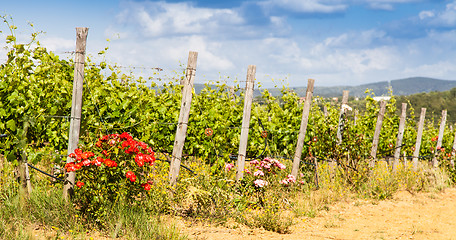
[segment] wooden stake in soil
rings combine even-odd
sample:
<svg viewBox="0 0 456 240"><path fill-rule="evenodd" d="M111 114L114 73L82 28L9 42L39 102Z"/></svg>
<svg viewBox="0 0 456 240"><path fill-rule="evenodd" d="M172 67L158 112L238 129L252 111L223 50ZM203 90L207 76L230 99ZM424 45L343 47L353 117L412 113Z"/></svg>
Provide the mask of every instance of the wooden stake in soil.
<svg viewBox="0 0 456 240"><path fill-rule="evenodd" d="M195 76L197 59L198 53L190 51L188 58L188 63L186 71L186 76L183 83L182 98L180 111L173 149L171 162L170 166L169 179L171 185L175 185L178 179L182 156L187 130L191 104L192 100L192 93L194 80Z"/></svg>
<svg viewBox="0 0 456 240"><path fill-rule="evenodd" d="M394 171L396 171L397 165L399 164L399 160L401 151L401 147L404 133L406 120L406 115L407 103L402 103L402 106L400 119L398 132L396 144L395 148L394 159L392 169Z"/></svg>
<svg viewBox="0 0 456 240"><path fill-rule="evenodd" d="M69 136L68 149L68 154L73 153L78 146L79 140L81 119L82 103L83 88L84 74L84 68L87 36L88 32L88 28L76 28L76 49L75 53L74 76L72 99L71 117L70 124ZM66 200L73 195L73 191L75 179L75 172L66 173L66 177L64 185L63 195ZM75 160L67 156L67 163L75 161Z"/></svg>
<svg viewBox="0 0 456 240"><path fill-rule="evenodd" d="M414 153L413 154L413 158L412 162L414 171L417 171L418 169L418 159L420 150L421 142L424 126L425 116L426 112L426 108L421 108L421 112L418 126L417 135Z"/></svg>
<svg viewBox="0 0 456 240"><path fill-rule="evenodd" d="M439 154L440 149L442 145L442 143L444 132L446 122L447 114L447 110L443 110L442 113L442 117L439 129L439 133L437 141L437 145L435 151L435 152L432 163L433 167L437 167L438 165L437 155Z"/></svg>
<svg viewBox="0 0 456 240"><path fill-rule="evenodd" d="M296 179L298 174L301 158L304 141L307 127L312 100L314 85L315 80L313 79L308 79L308 82L306 94L306 98L304 104L302 117L301 122L300 131L299 129L297 144L294 156L291 175L292 174Z"/></svg>
<svg viewBox="0 0 456 240"><path fill-rule="evenodd" d="M374 167L376 159L376 155L379 141L379 138L381 130L383 120L386 108L386 102L382 100L381 102L380 100L380 109L378 115L376 126L374 134L372 146L371 151L371 158L372 158L369 164L370 167Z"/></svg>
<svg viewBox="0 0 456 240"><path fill-rule="evenodd" d="M456 131L455 134L453 144L451 155L450 164L451 167L454 168L454 159L456 151Z"/></svg>
<svg viewBox="0 0 456 240"><path fill-rule="evenodd" d="M349 92L348 90L344 90L343 93L339 117L338 127L337 132L338 144L341 144L342 142L342 136L345 123L345 121L344 117L346 113L348 110L347 108Z"/></svg>
<svg viewBox="0 0 456 240"><path fill-rule="evenodd" d="M357 109L355 109L354 112L354 124L356 127L357 123L358 115L359 113Z"/></svg>
<svg viewBox="0 0 456 240"><path fill-rule="evenodd" d="M251 112L251 106L253 98L254 82L255 81L256 67L255 65L249 65L248 68L246 80L246 86L244 104L243 117L241 131L240 142L238 154L237 165L236 181L242 180L244 171L247 145L250 120Z"/></svg>

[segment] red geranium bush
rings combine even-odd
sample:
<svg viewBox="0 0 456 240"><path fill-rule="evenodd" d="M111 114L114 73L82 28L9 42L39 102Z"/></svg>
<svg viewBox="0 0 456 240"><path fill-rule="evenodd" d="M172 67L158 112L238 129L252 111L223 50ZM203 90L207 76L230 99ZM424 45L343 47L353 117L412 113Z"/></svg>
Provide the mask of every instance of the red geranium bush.
<svg viewBox="0 0 456 240"><path fill-rule="evenodd" d="M130 134L126 133L120 134L111 134L100 137L97 142L90 147L86 151L82 149L76 149L74 153L68 155L75 160L66 164L65 168L67 172L75 172L77 181L75 189L75 202L80 210L97 219L106 214L110 204L119 203L131 204L145 197L152 187L152 182L150 178L151 167L155 161L154 153L150 147L143 142L135 140Z"/></svg>

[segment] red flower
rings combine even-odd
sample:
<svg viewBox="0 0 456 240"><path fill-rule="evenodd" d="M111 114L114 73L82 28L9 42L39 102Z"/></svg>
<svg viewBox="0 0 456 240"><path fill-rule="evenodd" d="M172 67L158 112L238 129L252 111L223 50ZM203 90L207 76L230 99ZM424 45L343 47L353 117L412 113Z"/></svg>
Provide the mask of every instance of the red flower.
<svg viewBox="0 0 456 240"><path fill-rule="evenodd" d="M84 183L80 181L79 180L76 184L77 187L81 188L84 184Z"/></svg>
<svg viewBox="0 0 456 240"><path fill-rule="evenodd" d="M103 141L107 141L109 137L109 135L104 135L106 136L103 136L98 140Z"/></svg>
<svg viewBox="0 0 456 240"><path fill-rule="evenodd" d="M90 160L86 159L83 161L82 160L82 164L85 166L90 166L91 162Z"/></svg>
<svg viewBox="0 0 456 240"><path fill-rule="evenodd" d="M133 143L135 144L130 144L130 146L126 151L125 149L125 153L129 154L138 153L139 151L139 150L135 145L137 144Z"/></svg>
<svg viewBox="0 0 456 240"><path fill-rule="evenodd" d="M129 133L125 132L121 134L120 137L122 139L128 140L132 139L132 137Z"/></svg>
<svg viewBox="0 0 456 240"><path fill-rule="evenodd" d="M67 172L72 172L76 170L75 165L75 163L73 162L69 162L71 163L66 163L65 166L65 168Z"/></svg>
<svg viewBox="0 0 456 240"><path fill-rule="evenodd" d="M75 169L78 170L84 165L80 162L79 162L75 164Z"/></svg>
<svg viewBox="0 0 456 240"><path fill-rule="evenodd" d="M76 154L74 153L70 153L69 156L71 158L76 158Z"/></svg>
<svg viewBox="0 0 456 240"><path fill-rule="evenodd" d="M127 170L126 177L130 179L131 177L135 175L132 171L128 171Z"/></svg>
<svg viewBox="0 0 456 240"><path fill-rule="evenodd" d="M131 182L135 182L136 180L136 175L134 175L129 178L129 179Z"/></svg>
<svg viewBox="0 0 456 240"><path fill-rule="evenodd" d="M101 166L101 163L105 162L104 161L104 159L100 157L97 157L96 159L91 162L91 164L97 166Z"/></svg>
<svg viewBox="0 0 456 240"><path fill-rule="evenodd" d="M97 141L95 145L100 148L102 147L102 142L101 141Z"/></svg>
<svg viewBox="0 0 456 240"><path fill-rule="evenodd" d="M144 154L140 153L138 153L135 158L135 161L139 167L142 167L144 164L145 157Z"/></svg>
<svg viewBox="0 0 456 240"><path fill-rule="evenodd" d="M105 159L105 160L104 162L107 167L116 167L118 166L116 162L110 159Z"/></svg>
<svg viewBox="0 0 456 240"><path fill-rule="evenodd" d="M151 186L147 183L143 184L142 185L146 191L147 191L151 190Z"/></svg>

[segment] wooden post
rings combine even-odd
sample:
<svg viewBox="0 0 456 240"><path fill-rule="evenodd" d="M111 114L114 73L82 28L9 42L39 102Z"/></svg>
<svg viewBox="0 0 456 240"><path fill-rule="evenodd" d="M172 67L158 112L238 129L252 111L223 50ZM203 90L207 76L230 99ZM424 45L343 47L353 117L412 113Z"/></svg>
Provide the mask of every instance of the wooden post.
<svg viewBox="0 0 456 240"><path fill-rule="evenodd" d="M443 110L442 113L442 117L439 129L439 133L437 141L437 145L435 151L435 152L432 163L433 167L437 167L438 166L438 162L437 158L438 152L442 145L442 143L444 132L446 122L447 114L447 110Z"/></svg>
<svg viewBox="0 0 456 240"><path fill-rule="evenodd" d="M354 125L356 126L357 125L358 115L359 113L357 109L355 109L354 112Z"/></svg>
<svg viewBox="0 0 456 240"><path fill-rule="evenodd" d="M455 132L453 144L453 145L451 154L450 165L453 169L455 165L454 164L454 159L456 151L456 132Z"/></svg>
<svg viewBox="0 0 456 240"><path fill-rule="evenodd" d="M233 102L235 102L236 98L235 93L235 89L232 85L230 88L229 86L229 92Z"/></svg>
<svg viewBox="0 0 456 240"><path fill-rule="evenodd" d="M88 28L76 28L76 49L75 53L74 76L72 99L71 117L70 124L69 136L68 149L68 154L73 153L78 146L79 140L81 119L82 103L83 88L84 76L84 68L87 36L88 32ZM72 197L75 180L75 172L68 172L65 179L64 186L63 195L65 199ZM75 161L75 160L67 156L67 163Z"/></svg>
<svg viewBox="0 0 456 240"><path fill-rule="evenodd" d="M303 108L303 112L301 121L301 125L299 130L297 144L294 156L291 174L295 177L297 178L302 152L308 121L312 100L314 85L315 80L313 79L308 79L307 91L306 92L306 97Z"/></svg>
<svg viewBox="0 0 456 240"><path fill-rule="evenodd" d="M347 111L346 106L348 102L349 91L348 90L344 90L343 93L339 117L338 127L337 132L338 144L341 144L342 142L342 138L343 130L345 123L344 115L345 115L348 110Z"/></svg>
<svg viewBox="0 0 456 240"><path fill-rule="evenodd" d="M400 119L398 132L396 144L395 148L394 159L392 168L393 172L396 171L397 165L399 164L399 160L401 151L401 147L404 133L406 120L406 115L407 103L402 103L402 106Z"/></svg>
<svg viewBox="0 0 456 240"><path fill-rule="evenodd" d="M25 159L24 167L25 169L25 177L27 190L28 194L31 194L32 192L32 186L31 184L29 171L28 164L27 156L26 155L24 150L24 154L23 152Z"/></svg>
<svg viewBox="0 0 456 240"><path fill-rule="evenodd" d="M421 112L418 126L416 143L415 145L415 149L413 154L413 158L412 162L414 171L417 171L418 169L418 159L420 150L421 142L424 126L425 116L426 112L426 108L421 108Z"/></svg>
<svg viewBox="0 0 456 240"><path fill-rule="evenodd" d="M185 140L187 132L188 122L190 111L191 104L192 100L192 93L194 80L195 76L197 59L198 53L190 51L188 57L188 61L182 94L182 98L180 112L176 132L174 144L170 166L169 179L171 185L175 185L177 181L179 174L180 167Z"/></svg>
<svg viewBox="0 0 456 240"><path fill-rule="evenodd" d="M325 118L328 117L328 112L327 107L325 104L323 107L324 116Z"/></svg>
<svg viewBox="0 0 456 240"><path fill-rule="evenodd" d="M374 134L372 146L371 151L371 158L372 158L369 164L370 167L374 167L376 159L376 154L378 146L380 133L381 131L382 124L386 108L386 102L382 100L381 102L380 100L380 109L378 115L376 126Z"/></svg>
<svg viewBox="0 0 456 240"><path fill-rule="evenodd" d="M246 81L246 86L244 102L243 118L242 123L239 149L238 153L237 166L236 181L242 180L245 166L246 151L247 147L249 129L251 110L251 106L253 98L254 82L255 81L256 67L255 65L249 65L248 67Z"/></svg>
<svg viewBox="0 0 456 240"><path fill-rule="evenodd" d="M30 125L27 118L23 123L23 127L20 139L18 146L18 157L17 159L19 164L16 168L17 174L18 172L18 177L20 181L21 189L20 188L21 193L27 193L22 196L29 196L32 190L31 186L30 179L27 162L26 148L27 146L27 134L29 126Z"/></svg>

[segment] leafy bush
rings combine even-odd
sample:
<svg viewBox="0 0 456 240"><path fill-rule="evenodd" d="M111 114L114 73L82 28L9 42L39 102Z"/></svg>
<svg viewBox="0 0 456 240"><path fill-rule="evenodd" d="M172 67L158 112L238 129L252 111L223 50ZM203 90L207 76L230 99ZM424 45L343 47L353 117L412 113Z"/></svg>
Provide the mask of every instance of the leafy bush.
<svg viewBox="0 0 456 240"><path fill-rule="evenodd" d="M109 206L107 203L113 204L122 203L129 205L147 197L147 192L151 190L153 186L150 176L151 168L155 161L154 152L143 142L134 140L130 134L126 133L120 134L111 134L100 137L96 143L90 147L94 152L77 149L72 153L68 155L76 160L66 164L65 168L67 172L76 172L77 180L75 194L75 200L79 209L84 213L95 219L99 219L107 214Z"/></svg>

